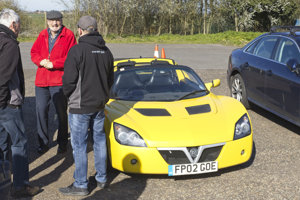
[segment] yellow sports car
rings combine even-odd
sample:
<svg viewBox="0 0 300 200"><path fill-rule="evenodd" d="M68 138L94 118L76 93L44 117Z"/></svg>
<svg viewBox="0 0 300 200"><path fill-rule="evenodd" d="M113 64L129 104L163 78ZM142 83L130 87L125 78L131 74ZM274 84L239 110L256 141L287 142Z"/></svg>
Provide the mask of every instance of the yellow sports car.
<svg viewBox="0 0 300 200"><path fill-rule="evenodd" d="M131 173L160 174L166 174L170 176L196 174L214 172L218 171L219 169L247 162L251 156L253 143L251 122L248 113L242 104L233 98L225 96L219 96L210 92L212 87L217 87L220 83L219 78L209 83L204 84L197 74L190 67L177 65L172 59L152 59L140 58L138 59L128 59L115 61L115 82L111 90L111 98L105 109L106 116L105 129L107 135L109 159L112 167L118 170Z"/></svg>

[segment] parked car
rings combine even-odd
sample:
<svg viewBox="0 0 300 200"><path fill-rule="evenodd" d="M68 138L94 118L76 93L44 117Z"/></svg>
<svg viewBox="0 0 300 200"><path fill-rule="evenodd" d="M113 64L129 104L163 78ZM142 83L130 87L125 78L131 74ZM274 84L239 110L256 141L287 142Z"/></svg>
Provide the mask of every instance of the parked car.
<svg viewBox="0 0 300 200"><path fill-rule="evenodd" d="M105 129L107 136L109 160L112 167L123 172L153 174L166 174L170 176L194 174L215 172L222 168L228 167L247 162L251 156L253 143L251 121L247 111L241 103L231 97L214 95L210 90L220 84L220 80L216 79L211 82L204 84L198 75L190 67L178 65L172 60L168 59L139 58L119 60L115 62L115 82L111 90L111 98L105 109L106 116Z"/></svg>
<svg viewBox="0 0 300 200"><path fill-rule="evenodd" d="M242 102L246 108L250 108L250 103L253 103L291 122L300 126L300 53L299 49L300 41L300 26L280 26L278 27L273 27L269 33L263 34L241 48L233 50L229 58L227 74L227 78L231 96Z"/></svg>

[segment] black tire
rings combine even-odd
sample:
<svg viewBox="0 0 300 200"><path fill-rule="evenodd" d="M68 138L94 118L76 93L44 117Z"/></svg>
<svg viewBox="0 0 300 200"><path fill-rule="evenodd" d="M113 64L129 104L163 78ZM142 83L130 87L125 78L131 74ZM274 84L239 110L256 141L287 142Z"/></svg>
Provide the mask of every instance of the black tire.
<svg viewBox="0 0 300 200"><path fill-rule="evenodd" d="M234 74L230 79L230 92L231 96L239 101L244 105L246 109L248 109L250 108L250 104L248 100L247 94L244 82L240 74Z"/></svg>

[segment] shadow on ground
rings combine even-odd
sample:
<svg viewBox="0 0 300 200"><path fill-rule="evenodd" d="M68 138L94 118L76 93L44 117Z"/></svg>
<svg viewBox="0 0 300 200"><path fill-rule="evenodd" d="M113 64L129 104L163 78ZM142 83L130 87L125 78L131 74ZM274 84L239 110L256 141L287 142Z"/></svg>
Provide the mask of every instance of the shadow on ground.
<svg viewBox="0 0 300 200"><path fill-rule="evenodd" d="M284 120L284 119L279 117L276 115L272 114L272 113L265 110L264 109L253 104L251 104L251 110L260 115L277 124L295 133L296 134L300 135L300 127L295 125L288 121Z"/></svg>

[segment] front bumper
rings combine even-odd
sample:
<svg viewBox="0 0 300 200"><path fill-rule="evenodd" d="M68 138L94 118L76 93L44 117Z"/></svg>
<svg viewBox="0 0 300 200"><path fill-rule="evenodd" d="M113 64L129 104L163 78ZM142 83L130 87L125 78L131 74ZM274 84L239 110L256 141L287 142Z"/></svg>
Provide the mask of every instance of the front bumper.
<svg viewBox="0 0 300 200"><path fill-rule="evenodd" d="M157 148L140 147L136 147L128 146L121 145L115 141L111 141L109 150L111 162L112 167L120 171L131 173L154 174L168 174L168 168L169 164L165 160L160 153ZM218 164L219 169L228 167L240 164L247 162L250 158L252 153L253 141L252 134L248 136L234 141L225 142L216 160Z"/></svg>

